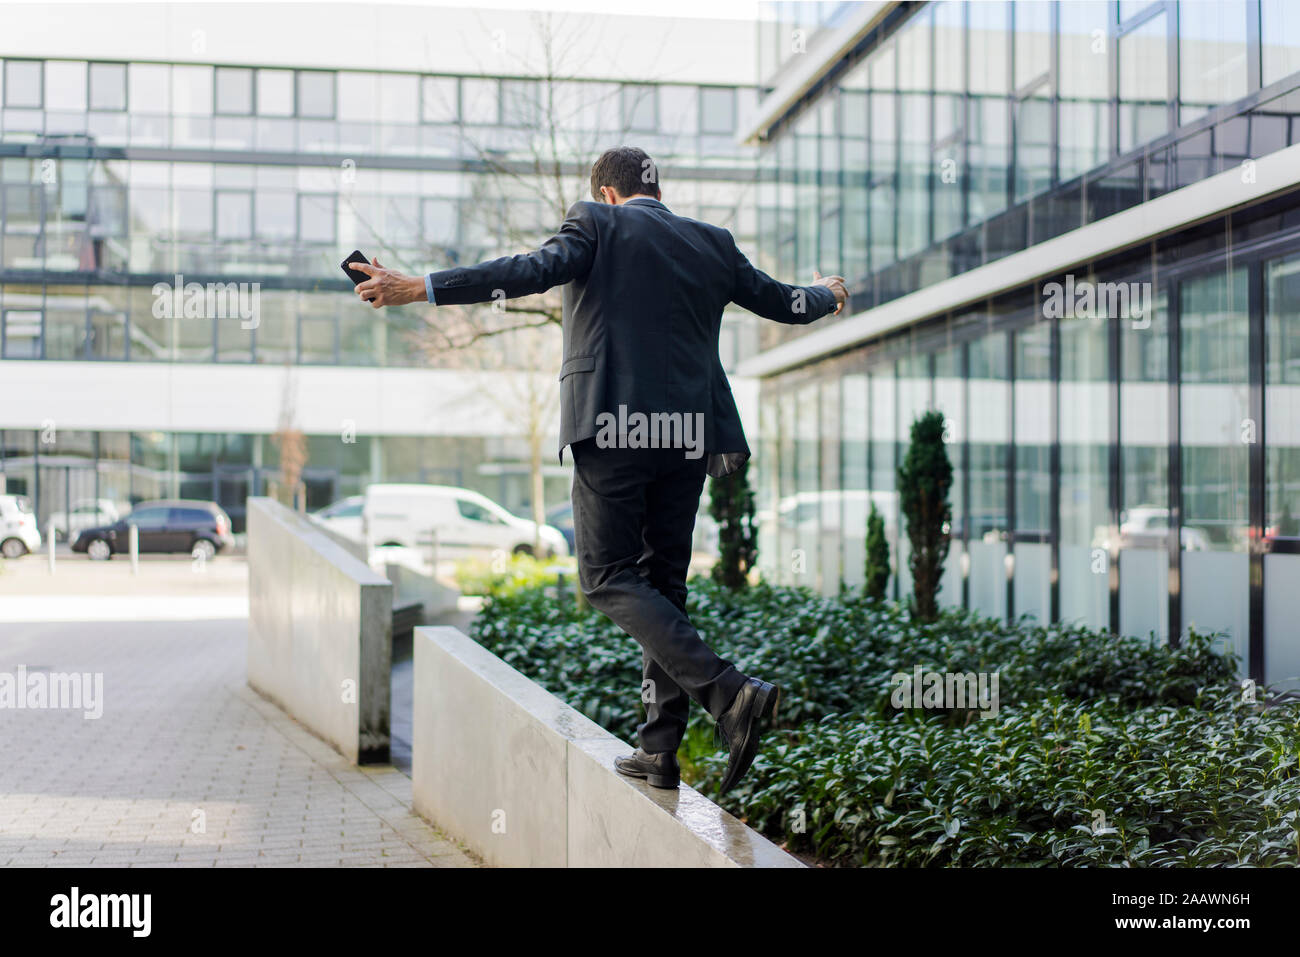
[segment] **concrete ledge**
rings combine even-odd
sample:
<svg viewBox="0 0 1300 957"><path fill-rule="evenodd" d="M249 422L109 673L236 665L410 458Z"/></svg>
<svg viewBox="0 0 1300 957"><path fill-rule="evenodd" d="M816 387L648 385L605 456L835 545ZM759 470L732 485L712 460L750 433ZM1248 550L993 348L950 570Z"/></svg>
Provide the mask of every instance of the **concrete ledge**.
<svg viewBox="0 0 1300 957"><path fill-rule="evenodd" d="M454 628L416 628L414 642L414 696L412 742L414 810L496 866L600 867L743 866L802 867L799 861L688 786L668 792L616 774L611 759L632 749Z"/></svg>
<svg viewBox="0 0 1300 957"><path fill-rule="evenodd" d="M248 499L249 626L248 631L248 684L356 763L388 760L390 733L392 584L327 537L314 523L267 497Z"/></svg>

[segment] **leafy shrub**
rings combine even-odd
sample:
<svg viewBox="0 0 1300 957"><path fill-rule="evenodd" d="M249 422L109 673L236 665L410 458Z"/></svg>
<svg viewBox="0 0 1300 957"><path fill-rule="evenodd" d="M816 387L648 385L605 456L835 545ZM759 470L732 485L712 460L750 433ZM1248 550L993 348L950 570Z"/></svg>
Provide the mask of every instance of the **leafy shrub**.
<svg viewBox="0 0 1300 957"><path fill-rule="evenodd" d="M1178 648L1081 628L996 620L959 610L942 610L936 623L917 622L906 606L882 603L853 588L829 599L807 589L759 584L741 593L696 579L687 610L706 641L745 672L776 682L784 690L777 723L748 776L722 803L766 833L835 865L1082 865L1297 864L1299 707L1291 703L1264 709L1240 701L1232 658L1216 651L1210 637L1193 635ZM474 636L485 646L620 737L632 741L639 720L640 657L636 643L600 614L557 601L538 588L493 596L475 623ZM974 710L897 710L890 704L891 676L918 666L934 672L999 672L998 714L980 720ZM711 742L711 719L694 707L681 754L684 777L707 792L716 790L727 756Z"/></svg>
<svg viewBox="0 0 1300 957"><path fill-rule="evenodd" d="M455 580L463 595L508 595L524 590L535 589L557 584L558 574L554 569L561 566L566 567L566 581L576 583L576 561L572 559L538 559L530 555L520 553L507 556L503 554L495 559L465 559L457 563L455 570Z"/></svg>

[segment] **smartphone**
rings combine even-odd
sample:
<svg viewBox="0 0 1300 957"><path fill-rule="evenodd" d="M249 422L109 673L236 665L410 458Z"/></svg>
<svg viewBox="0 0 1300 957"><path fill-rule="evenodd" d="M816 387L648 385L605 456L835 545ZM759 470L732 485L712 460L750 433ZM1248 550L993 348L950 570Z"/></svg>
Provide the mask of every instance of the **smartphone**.
<svg viewBox="0 0 1300 957"><path fill-rule="evenodd" d="M369 260L362 254L360 250L353 250L339 266L356 286L370 278L364 273L350 268L350 264L357 262L369 264ZM369 298L364 301L373 302L373 298Z"/></svg>

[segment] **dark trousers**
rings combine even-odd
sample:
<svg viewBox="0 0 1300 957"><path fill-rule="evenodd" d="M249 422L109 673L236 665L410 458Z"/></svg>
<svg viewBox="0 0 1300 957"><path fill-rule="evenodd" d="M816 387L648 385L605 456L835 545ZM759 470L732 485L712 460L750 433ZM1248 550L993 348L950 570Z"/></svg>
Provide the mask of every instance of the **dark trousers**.
<svg viewBox="0 0 1300 957"><path fill-rule="evenodd" d="M574 527L580 585L593 607L604 613L643 647L643 699L648 717L638 728L641 749L648 753L677 751L685 732L692 697L715 719L726 710L747 678L730 663L713 653L686 616L686 577L691 555L692 534L705 475L706 458L688 459L684 449L637 449L599 448L593 438L571 445L575 469L572 493Z"/></svg>

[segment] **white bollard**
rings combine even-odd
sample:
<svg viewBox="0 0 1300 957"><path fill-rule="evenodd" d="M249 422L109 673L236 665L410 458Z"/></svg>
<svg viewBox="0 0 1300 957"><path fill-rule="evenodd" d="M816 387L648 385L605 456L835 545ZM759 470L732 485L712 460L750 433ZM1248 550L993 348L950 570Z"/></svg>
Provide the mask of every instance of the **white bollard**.
<svg viewBox="0 0 1300 957"><path fill-rule="evenodd" d="M47 530L48 552L48 570L50 574L54 574L56 561L55 550L56 543L55 526L52 520L48 524Z"/></svg>
<svg viewBox="0 0 1300 957"><path fill-rule="evenodd" d="M138 527L134 524L129 524L129 551L131 567L133 575L138 575L138 560L139 556L138 537Z"/></svg>

